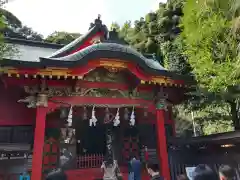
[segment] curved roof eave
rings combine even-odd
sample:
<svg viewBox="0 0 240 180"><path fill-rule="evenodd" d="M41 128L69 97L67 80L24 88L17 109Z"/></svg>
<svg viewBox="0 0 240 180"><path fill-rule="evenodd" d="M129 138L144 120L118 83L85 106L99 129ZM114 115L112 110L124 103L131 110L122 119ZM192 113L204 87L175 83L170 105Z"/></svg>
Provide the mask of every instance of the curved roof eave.
<svg viewBox="0 0 240 180"><path fill-rule="evenodd" d="M178 80L182 79L192 81L192 78L187 76L177 74L169 71L162 66L161 67L160 63L152 59L149 59L144 56L135 50L128 46L123 45L114 43L101 43L97 44L94 44L83 49L79 51L64 57L54 58L42 57L40 58L42 66L47 67L53 66L56 67L66 67L71 68L73 67L86 65L89 61L98 59L102 58L115 59L136 63L142 69L147 73L154 76L165 76L174 79L178 79Z"/></svg>
<svg viewBox="0 0 240 180"><path fill-rule="evenodd" d="M79 51L69 55L62 57L57 58L49 57L42 57L40 58L44 63L47 66L53 63L54 63L55 66L62 66L64 63L64 66L68 66L68 67L72 66L85 64L89 60L100 58L108 58L124 60L128 61L132 61L135 63L140 65L140 67L144 68L144 66L157 71L167 71L164 67L160 65L160 63L152 59L149 59L144 56L135 50L129 47L130 46L125 46L120 44L112 43L101 43L99 44L95 44L87 47Z"/></svg>
<svg viewBox="0 0 240 180"><path fill-rule="evenodd" d="M86 40L98 32L99 28L99 27L95 25L95 26L90 29L86 34L82 35L70 43L58 50L49 56L47 57L50 58L57 58L65 56L69 54L77 47L80 47L85 41Z"/></svg>

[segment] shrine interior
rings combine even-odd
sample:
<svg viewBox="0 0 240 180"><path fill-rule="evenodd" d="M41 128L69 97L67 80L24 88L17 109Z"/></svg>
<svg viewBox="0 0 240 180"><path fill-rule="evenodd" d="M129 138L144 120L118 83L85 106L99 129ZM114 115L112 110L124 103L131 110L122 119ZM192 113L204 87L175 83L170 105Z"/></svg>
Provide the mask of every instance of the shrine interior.
<svg viewBox="0 0 240 180"><path fill-rule="evenodd" d="M139 158L144 161L144 146L146 146L150 149L156 151L156 136L155 127L151 120L148 112L144 112L144 109L138 108L137 109L122 107L124 108L105 108L107 107L94 108L96 114L97 122L96 126L90 126L89 121L92 109L92 107L73 107L73 121L72 127L74 133L70 133L75 137L69 139L75 139L70 142L68 142L70 147L75 143L75 148L70 149L77 152L72 152L72 154L75 154L77 158L84 157L100 156L105 157L106 154L107 140L106 134L110 130L113 134L113 144L114 158L117 159L119 164L124 165L128 162L131 155L133 155ZM119 126L114 127L111 122L116 116L117 111L119 111L120 121ZM136 114L136 120L135 124L131 126L129 120L133 110ZM152 160L157 159L156 152L152 154ZM63 120L64 123L62 124L61 129L63 129L67 120ZM65 148L67 143L63 140L63 144L65 144ZM68 137L62 135L63 139Z"/></svg>

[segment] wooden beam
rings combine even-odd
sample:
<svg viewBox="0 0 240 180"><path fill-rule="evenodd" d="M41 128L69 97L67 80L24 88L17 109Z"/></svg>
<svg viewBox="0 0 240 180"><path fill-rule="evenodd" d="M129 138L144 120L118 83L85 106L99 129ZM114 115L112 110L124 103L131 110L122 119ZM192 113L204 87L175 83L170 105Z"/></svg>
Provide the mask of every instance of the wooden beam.
<svg viewBox="0 0 240 180"><path fill-rule="evenodd" d="M36 110L36 124L34 138L33 158L32 165L32 174L31 179L37 180L41 180L42 178L42 171L43 155L44 141L45 135L46 117L46 116L48 109L43 107L38 107Z"/></svg>
<svg viewBox="0 0 240 180"><path fill-rule="evenodd" d="M165 123L165 110L163 109L157 109L156 116L157 120L156 118L157 139L158 151L160 166L161 173L164 178L164 179L169 180L171 179L170 172L168 156L167 142L166 131L164 121Z"/></svg>
<svg viewBox="0 0 240 180"><path fill-rule="evenodd" d="M71 106L87 105L91 105L89 106L96 105L101 105L106 106L104 105L115 106L128 106L126 105L140 107L146 108L147 107L150 112L155 113L155 106L153 102L151 101L144 100L140 99L119 98L115 98L109 97L110 98L102 97L86 97L76 96L72 96L70 97L54 97L49 100L51 102L52 102L58 106L68 106L73 105Z"/></svg>
<svg viewBox="0 0 240 180"><path fill-rule="evenodd" d="M101 82L94 82L79 80L74 80L70 79L64 80L57 80L45 79L45 81L48 86L55 87L70 87L76 85L82 88L96 88L111 89L128 90L130 85L121 83ZM2 79L8 86L33 86L41 83L41 80L39 79L19 78L18 78L3 76ZM144 85L140 84L137 88L137 90L142 91L152 91L153 87L153 85Z"/></svg>

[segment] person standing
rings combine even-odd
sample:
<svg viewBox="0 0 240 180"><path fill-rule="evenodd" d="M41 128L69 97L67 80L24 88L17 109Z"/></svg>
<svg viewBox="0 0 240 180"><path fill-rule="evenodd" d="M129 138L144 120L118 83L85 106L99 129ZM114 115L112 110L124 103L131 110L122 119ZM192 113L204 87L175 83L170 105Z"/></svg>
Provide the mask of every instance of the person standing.
<svg viewBox="0 0 240 180"><path fill-rule="evenodd" d="M114 160L114 161L107 159L109 160L104 161L101 166L101 168L104 174L103 176L103 180L115 180L119 179L117 177L117 167L118 169L117 161Z"/></svg>
<svg viewBox="0 0 240 180"><path fill-rule="evenodd" d="M134 180L134 175L131 162L131 158L128 163L128 180Z"/></svg>
<svg viewBox="0 0 240 180"><path fill-rule="evenodd" d="M194 169L193 174L193 178L191 179L196 180L219 180L219 178L217 174L218 173L216 173L207 165L201 164L199 165Z"/></svg>
<svg viewBox="0 0 240 180"><path fill-rule="evenodd" d="M28 172L26 171L24 171L22 175L21 174L19 180L30 180L30 176Z"/></svg>
<svg viewBox="0 0 240 180"><path fill-rule="evenodd" d="M134 180L141 180L141 162L140 160L135 157L137 156L132 156L132 158L130 162L132 168Z"/></svg>
<svg viewBox="0 0 240 180"><path fill-rule="evenodd" d="M164 180L164 178L160 175L159 168L158 164L147 164L147 171L151 178L151 180Z"/></svg>
<svg viewBox="0 0 240 180"><path fill-rule="evenodd" d="M224 165L220 166L219 170L219 174L220 180L237 180L237 174L235 170L235 168L234 170L231 166L227 165Z"/></svg>

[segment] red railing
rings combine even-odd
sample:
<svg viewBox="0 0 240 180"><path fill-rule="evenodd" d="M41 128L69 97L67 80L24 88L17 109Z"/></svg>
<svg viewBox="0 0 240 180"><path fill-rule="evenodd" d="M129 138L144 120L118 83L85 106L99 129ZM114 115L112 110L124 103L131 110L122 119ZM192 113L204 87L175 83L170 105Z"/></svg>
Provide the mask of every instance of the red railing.
<svg viewBox="0 0 240 180"><path fill-rule="evenodd" d="M79 169L88 168L94 168L98 167L100 168L104 159L104 155L102 154L92 154L94 155L90 155L78 156L77 159L77 163L76 167Z"/></svg>

